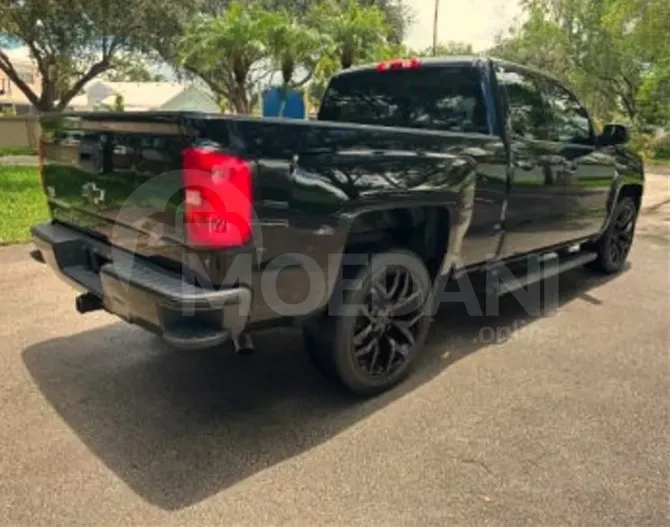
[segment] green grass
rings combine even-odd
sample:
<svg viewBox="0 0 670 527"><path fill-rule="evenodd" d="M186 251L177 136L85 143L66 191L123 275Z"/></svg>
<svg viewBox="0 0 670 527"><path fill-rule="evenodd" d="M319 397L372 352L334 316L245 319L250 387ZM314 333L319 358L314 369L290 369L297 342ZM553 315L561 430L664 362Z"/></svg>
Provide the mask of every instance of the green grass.
<svg viewBox="0 0 670 527"><path fill-rule="evenodd" d="M9 156L24 156L37 155L37 149L30 147L14 147L10 148L0 148L0 157Z"/></svg>
<svg viewBox="0 0 670 527"><path fill-rule="evenodd" d="M38 171L36 167L15 166L0 166L0 245L24 242L28 241L30 237L29 229L33 224L48 219L48 212L45 198L42 192Z"/></svg>

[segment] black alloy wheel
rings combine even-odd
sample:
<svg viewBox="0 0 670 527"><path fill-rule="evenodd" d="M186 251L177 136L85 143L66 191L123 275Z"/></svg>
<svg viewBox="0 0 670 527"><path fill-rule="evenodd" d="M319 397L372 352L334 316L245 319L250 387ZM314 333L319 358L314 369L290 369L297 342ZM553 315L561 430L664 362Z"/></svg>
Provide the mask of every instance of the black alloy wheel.
<svg viewBox="0 0 670 527"><path fill-rule="evenodd" d="M616 215L613 219L613 226L609 248L610 252L609 258L613 265L620 267L627 258L633 242L636 213L636 208L632 202L626 202L623 207L617 207Z"/></svg>
<svg viewBox="0 0 670 527"><path fill-rule="evenodd" d="M625 196L615 206L610 223L606 231L594 247L598 254L598 258L592 263L591 267L607 274L618 272L624 267L633 243L638 211L635 201L631 197Z"/></svg>
<svg viewBox="0 0 670 527"><path fill-rule="evenodd" d="M320 319L305 327L304 336L307 351L315 367L329 378L334 378L355 394L368 396L384 392L405 378L424 346L431 320L428 311L431 289L431 279L423 261L415 254L405 250L396 250L372 255L368 264L360 268L353 278L339 284L357 284L352 289L350 285L342 288L336 287L335 298L344 290L340 303L332 300L328 312Z"/></svg>
<svg viewBox="0 0 670 527"><path fill-rule="evenodd" d="M390 377L410 359L420 335L420 322L424 315L424 302L427 296L421 281L408 269L401 265L387 268L374 278L364 300L360 305L354 325L352 352L355 363L362 373L372 378Z"/></svg>

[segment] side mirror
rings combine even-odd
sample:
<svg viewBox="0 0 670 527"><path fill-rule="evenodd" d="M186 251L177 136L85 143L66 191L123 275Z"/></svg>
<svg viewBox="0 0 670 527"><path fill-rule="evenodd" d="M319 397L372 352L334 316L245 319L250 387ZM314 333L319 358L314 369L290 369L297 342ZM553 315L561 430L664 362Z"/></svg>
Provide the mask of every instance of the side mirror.
<svg viewBox="0 0 670 527"><path fill-rule="evenodd" d="M609 124L604 126L603 131L600 137L600 144L604 146L622 145L628 143L630 139L630 135L627 127L619 124Z"/></svg>

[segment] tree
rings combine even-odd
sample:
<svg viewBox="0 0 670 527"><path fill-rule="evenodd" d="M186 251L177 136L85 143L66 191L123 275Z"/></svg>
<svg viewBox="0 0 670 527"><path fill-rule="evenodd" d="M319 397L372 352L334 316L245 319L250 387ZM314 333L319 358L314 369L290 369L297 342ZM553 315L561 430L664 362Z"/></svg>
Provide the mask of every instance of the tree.
<svg viewBox="0 0 670 527"><path fill-rule="evenodd" d="M414 57L420 55L397 41L393 25L379 16L384 9L405 9L403 2L384 2L372 0L365 0L359 3L346 0L338 0L335 4L326 2L323 6L315 5L307 19L320 29L321 33L329 36L329 51L323 55L316 68L308 88L308 96L312 106L317 106L322 99L330 79L339 70L348 67L356 63L380 61L403 57ZM405 14L403 29L409 22L410 18ZM351 52L351 59L347 60L347 54ZM328 18L333 15L338 17L334 20ZM348 44L351 51L347 52Z"/></svg>
<svg viewBox="0 0 670 527"><path fill-rule="evenodd" d="M463 42L453 41L438 43L435 50L435 56L446 56L469 55L473 55L474 52L471 44ZM433 56L433 47L431 46L423 50L418 55L423 57Z"/></svg>
<svg viewBox="0 0 670 527"><path fill-rule="evenodd" d="M184 35L179 44L180 64L190 72L199 76L207 83L214 93L228 101L236 112L246 114L250 112L256 100L258 78L254 76L254 69L258 67L260 62L269 56L267 42L269 31L276 19L273 13L266 10L258 3L247 5L238 0L232 1L221 16L199 16L186 26Z"/></svg>
<svg viewBox="0 0 670 527"><path fill-rule="evenodd" d="M119 113L125 111L125 105L124 100L122 95L116 94L114 97L113 103L99 103L93 110L99 110Z"/></svg>
<svg viewBox="0 0 670 527"><path fill-rule="evenodd" d="M152 71L152 67L143 55L137 54L131 54L115 57L112 61L112 67L107 73L103 74L105 80L112 82L165 82L165 77L159 73Z"/></svg>
<svg viewBox="0 0 670 527"><path fill-rule="evenodd" d="M388 26L388 39L391 44L397 45L401 45L405 38L408 29L414 20L413 13L403 0L360 0L362 6L375 7L384 13ZM347 0L341 0L343 3Z"/></svg>
<svg viewBox="0 0 670 527"><path fill-rule="evenodd" d="M653 112L660 110L654 101L667 92L667 62L670 55L670 40L665 36L670 25L670 4L665 0L522 0L527 17L525 23L504 38L499 39L493 54L539 67L572 84L594 114L609 118L621 112L632 124L640 124L652 117Z"/></svg>
<svg viewBox="0 0 670 527"><path fill-rule="evenodd" d="M390 42L397 45L401 44L406 36L407 30L413 21L413 13L404 0L357 0L362 7L375 7L383 13L387 23L387 36ZM299 19L303 19L315 6L322 2L322 0L263 0L263 4L267 9L276 11L280 10L284 10L292 14ZM346 9L349 0L334 0L337 5L342 9ZM220 2L226 0L210 0L214 2Z"/></svg>
<svg viewBox="0 0 670 527"><path fill-rule="evenodd" d="M332 48L331 53L337 56L342 69L347 69L359 61L371 59L374 51L388 44L388 36L390 32L390 27L385 15L378 7L374 6L369 7L361 5L358 0L346 0L346 4L330 0L316 6L309 15L310 23L324 34L329 36L332 42Z"/></svg>
<svg viewBox="0 0 670 527"><path fill-rule="evenodd" d="M41 77L41 90L37 93L22 78L9 56L0 49L0 68L37 109L44 112L63 110L88 82L113 68L115 59L123 50L142 50L150 48L160 37L164 21L176 3L165 0L0 0L0 33L19 41L29 49L32 57L35 61Z"/></svg>
<svg viewBox="0 0 670 527"><path fill-rule="evenodd" d="M307 26L285 11L276 14L268 28L267 41L269 52L272 59L274 68L281 72L283 84L287 88L291 85L302 86L311 78L324 53L328 50L329 40L327 35L322 35L314 28ZM294 82L294 75L298 67L302 67L306 73L301 80Z"/></svg>
<svg viewBox="0 0 670 527"><path fill-rule="evenodd" d="M670 123L670 56L657 61L644 76L640 87L637 94L637 99L640 113L645 123L652 125L669 127Z"/></svg>
<svg viewBox="0 0 670 527"><path fill-rule="evenodd" d="M283 107L285 103L289 88L304 86L313 76L328 49L329 37L320 34L317 30L297 21L295 17L284 11L277 14L276 19L268 32L268 46L273 68L281 72L282 80L282 108L278 115L283 116ZM296 81L295 76L297 68L303 71L303 77Z"/></svg>

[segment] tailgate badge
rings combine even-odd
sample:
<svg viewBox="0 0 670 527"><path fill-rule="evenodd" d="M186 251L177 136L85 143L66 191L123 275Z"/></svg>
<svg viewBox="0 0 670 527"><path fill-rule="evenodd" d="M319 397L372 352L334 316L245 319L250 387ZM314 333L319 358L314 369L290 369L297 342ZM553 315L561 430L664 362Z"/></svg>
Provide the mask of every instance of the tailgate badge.
<svg viewBox="0 0 670 527"><path fill-rule="evenodd" d="M82 196L95 205L99 205L105 201L105 190L101 189L96 186L95 182L88 182L82 186Z"/></svg>

